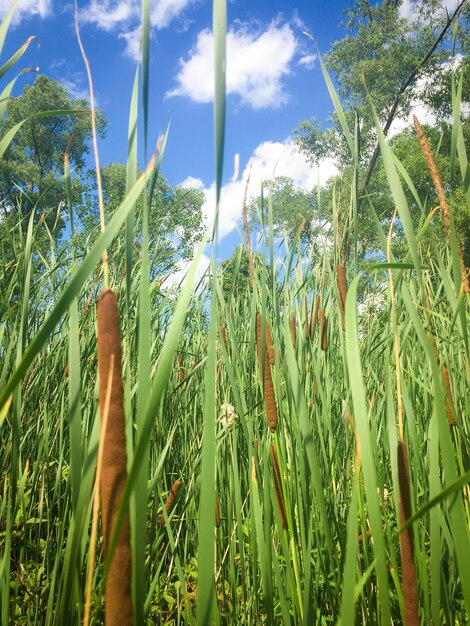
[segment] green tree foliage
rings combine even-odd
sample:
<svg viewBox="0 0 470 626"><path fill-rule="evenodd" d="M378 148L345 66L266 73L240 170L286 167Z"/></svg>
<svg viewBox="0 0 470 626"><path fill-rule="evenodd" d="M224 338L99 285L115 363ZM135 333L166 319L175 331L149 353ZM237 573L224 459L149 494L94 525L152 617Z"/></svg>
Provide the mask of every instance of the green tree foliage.
<svg viewBox="0 0 470 626"><path fill-rule="evenodd" d="M330 127L325 128L315 119L301 121L294 133L298 149L314 164L327 156L335 157L341 173L318 194L321 200L318 212L331 216L336 212L340 226L345 234L343 241L345 257L351 253L352 243L347 224L352 220L351 189L354 175L359 193L356 209L361 227L357 233L359 255L364 256L377 250L376 229L372 220L369 207L370 200L384 224L390 220L394 208L380 159L375 124L370 103L372 103L386 136L394 120L407 118L416 99L425 103L435 115L438 122L436 129L427 128L433 149L438 152L438 160L455 215L458 235L468 249L468 208L456 189L461 182L456 171L451 187L449 158L450 150L450 131L445 122L451 111L451 74L458 79L463 71L463 103L468 105L470 98L470 71L468 55L470 44L470 11L468 3L459 2L454 13L448 14L438 0L421 0L407 5L409 12L405 15L404 2L387 0L374 4L366 0L356 0L345 10L347 35L333 44L324 59L342 102L347 122L357 141L359 170L355 172L351 152L342 132L336 114L332 115ZM436 195L412 129L393 137L392 145L410 175L419 195L426 203L423 209L417 205L410 191L408 197L416 227L424 218L423 213L437 204ZM429 232L438 235L440 221L435 219ZM463 120L465 137L469 136L469 120ZM396 246L400 242L398 224Z"/></svg>
<svg viewBox="0 0 470 626"><path fill-rule="evenodd" d="M3 223L10 225L17 222L19 214L25 217L25 224L32 209L36 210L37 220L42 215L49 226L56 225L56 235L60 234L63 223L61 214L65 206L65 196L64 185L62 180L64 156L67 147L71 166L75 171L73 191L76 204L80 201L82 189L80 174L84 171L86 155L90 152L88 143L91 136L91 122L87 100L71 98L63 85L44 76L38 76L33 85L26 86L22 95L9 101L5 119L0 121L0 137L21 120L28 120L15 136L0 163L0 213ZM28 119L35 113L55 110L70 110L72 114ZM98 131L103 134L106 124L103 114L97 111Z"/></svg>
<svg viewBox="0 0 470 626"><path fill-rule="evenodd" d="M198 189L174 187L168 184L163 175L159 174L149 209L149 227L150 245L159 247L161 263L157 271L168 271L176 258L188 259L192 257L195 246L202 236L204 231L202 209L204 201L204 193ZM101 173L103 189L103 197L107 219L109 219L125 197L126 187L126 165L119 163L113 163L102 168ZM96 179L93 172L88 175L89 185L84 195L84 202L78 213L81 223L81 234L77 236L83 239L83 233L98 233L99 223L96 189ZM136 239L141 237L140 221L143 205L142 196L136 206ZM124 232L114 247L123 244Z"/></svg>
<svg viewBox="0 0 470 626"><path fill-rule="evenodd" d="M357 131L359 143L359 158L365 163L370 163L375 153L376 142L374 124L368 98L368 93L386 135L394 119L407 117L414 99L418 97L431 107L441 119L449 114L450 70L455 61L454 53L449 44L454 20L443 9L440 0L418 0L411 15L401 16L400 9L404 2L387 0L372 5L368 0L357 0L345 9L347 36L333 43L325 58L326 66L335 82L351 128ZM337 117L333 115L331 127L324 129L316 119L302 121L295 130L297 147L314 163L324 156L333 155L343 164L351 162L351 155L339 127ZM465 54L468 47L468 8L460 13L460 27L457 31L457 52ZM464 99L470 98L470 90L466 91Z"/></svg>
<svg viewBox="0 0 470 626"><path fill-rule="evenodd" d="M315 194L311 192L306 192L295 187L293 179L285 176L279 176L264 183L264 196L262 201L260 196L251 199L248 208L250 224L256 228L261 221L268 225L268 209L271 204L273 212L274 232L275 236L282 236L287 235L290 240L295 236L303 221L304 223L301 234L301 240L305 242L310 241L314 233L317 215Z"/></svg>
<svg viewBox="0 0 470 626"><path fill-rule="evenodd" d="M248 256L245 246L241 245L235 249L230 257L221 263L221 279L222 289L226 303L230 302L235 298L239 301L246 296L246 292L251 287L250 270ZM264 267L265 271L268 267L261 253L253 253L253 266L255 270L259 272Z"/></svg>

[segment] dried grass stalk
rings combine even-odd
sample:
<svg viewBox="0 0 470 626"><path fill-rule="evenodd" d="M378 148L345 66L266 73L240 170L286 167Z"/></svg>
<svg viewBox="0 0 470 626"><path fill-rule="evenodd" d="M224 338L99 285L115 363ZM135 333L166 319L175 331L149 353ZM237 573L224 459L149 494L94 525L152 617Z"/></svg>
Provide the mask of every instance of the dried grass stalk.
<svg viewBox="0 0 470 626"><path fill-rule="evenodd" d="M274 353L271 336L267 322L265 327L266 341L266 350L263 358L261 323L261 314L257 312L256 321L256 334L257 350L259 366L263 376L263 380L264 400L268 424L271 432L275 431L277 424L277 411L274 392L274 387L270 367L270 362L274 363ZM271 358L269 352L269 344L271 347Z"/></svg>
<svg viewBox="0 0 470 626"><path fill-rule="evenodd" d="M169 491L165 505L165 509L167 516L169 516L173 507L174 501L177 496L180 489L182 485L182 479L177 479L173 484L170 491ZM163 512L158 519L158 526L163 527L165 520Z"/></svg>
<svg viewBox="0 0 470 626"><path fill-rule="evenodd" d="M127 462L124 405L123 401L122 362L117 294L108 289L103 289L99 300L97 313L98 343L99 399L101 413L104 410L111 362L114 362L107 421L99 436L104 438L101 478L101 497L104 549L105 556L110 544L120 507L123 492L127 478ZM105 588L105 622L107 626L118 624L125 626L133 624L133 613L131 588L132 568L132 556L130 544L130 527L129 516L127 513L120 529Z"/></svg>
<svg viewBox="0 0 470 626"><path fill-rule="evenodd" d="M425 160L438 196L439 202L441 209L441 213L447 237L450 243L451 237L451 221L450 208L447 202L444 190L441 181L439 170L430 146L423 130L415 114L413 120L423 156ZM460 242L457 242L459 261L462 277L462 288L465 293L469 293L470 289L467 271L463 260L463 256Z"/></svg>
<svg viewBox="0 0 470 626"><path fill-rule="evenodd" d="M404 620L405 626L419 626L419 614L417 580L414 557L413 528L409 527L400 534L400 540L402 571L404 602ZM412 515L409 473L408 456L406 444L402 441L399 441L397 450L398 472L400 503L400 522L402 526Z"/></svg>
<svg viewBox="0 0 470 626"><path fill-rule="evenodd" d="M345 270L343 263L337 266L337 283L339 295L339 301L341 313L342 326L343 332L345 329L345 309L347 290Z"/></svg>
<svg viewBox="0 0 470 626"><path fill-rule="evenodd" d="M441 369L441 373L444 385L446 397L445 398L445 403L448 422L451 425L457 425L456 416L454 408L455 405L452 392L448 370L447 366L444 364Z"/></svg>
<svg viewBox="0 0 470 626"><path fill-rule="evenodd" d="M276 446L273 444L271 448L271 458L273 466L273 474L275 490L276 500L277 506L283 529L287 529L288 525L285 504L284 495L282 490L282 486L281 477L277 455Z"/></svg>

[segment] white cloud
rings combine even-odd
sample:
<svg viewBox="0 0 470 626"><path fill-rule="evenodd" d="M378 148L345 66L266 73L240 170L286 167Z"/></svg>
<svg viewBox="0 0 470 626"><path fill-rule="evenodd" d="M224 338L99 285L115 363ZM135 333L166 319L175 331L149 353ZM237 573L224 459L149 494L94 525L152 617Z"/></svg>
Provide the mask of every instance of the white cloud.
<svg viewBox="0 0 470 626"><path fill-rule="evenodd" d="M421 124L433 126L437 123L437 117L423 101L416 97L411 104L411 110L409 115L405 118L400 119L396 118L393 122L388 133L389 138L396 135L413 123L413 115L416 115ZM426 93L433 89L432 78L426 77L417 79L415 87L417 93ZM446 62L443 66L446 70L450 67L457 70L461 63L463 57L457 53L451 62ZM467 104L462 107L462 113L469 116L470 110ZM447 121L451 123L450 117Z"/></svg>
<svg viewBox="0 0 470 626"><path fill-rule="evenodd" d="M247 164L240 179L228 183L222 187L219 211L219 241L238 227L241 220L244 195L249 172L251 166L251 173L248 191L248 198L259 195L263 181L279 176L286 176L292 178L296 187L303 190L311 190L319 181L322 185L332 176L339 173L332 159L326 159L320 163L319 168L311 165L294 148L293 140L289 137L284 142L275 142L269 141L261 143L254 151ZM203 206L203 213L206 223L210 226L213 222L215 210L215 187L214 182L210 187L205 189L206 200ZM196 183L200 189L201 180L188 177L181 185L190 186Z"/></svg>
<svg viewBox="0 0 470 626"><path fill-rule="evenodd" d="M23 19L35 16L38 16L44 19L45 18L52 14L52 0L18 0L16 8L11 22L15 25L22 21ZM0 0L0 19L4 18L10 9L12 4L12 0Z"/></svg>
<svg viewBox="0 0 470 626"><path fill-rule="evenodd" d="M311 69L314 67L317 56L316 54L309 54L302 56L299 60L299 64L307 69Z"/></svg>
<svg viewBox="0 0 470 626"><path fill-rule="evenodd" d="M124 39L126 43L124 54L131 59L137 62L140 58L141 31L141 27L139 26L134 29L127 32L123 32L118 35L119 39Z"/></svg>
<svg viewBox="0 0 470 626"><path fill-rule="evenodd" d="M91 0L80 12L80 18L85 23L92 23L102 30L109 31L116 29L121 29L121 34L125 39L135 31L141 18L141 0ZM153 0L150 9L150 18L152 27L159 29L165 28L175 19L179 17L188 6L198 0Z"/></svg>
<svg viewBox="0 0 470 626"><path fill-rule="evenodd" d="M195 0L158 0L157 2L153 2L151 13L151 22L153 26L159 29L165 28L170 24L172 20L180 16L183 12L191 3L195 2Z"/></svg>
<svg viewBox="0 0 470 626"><path fill-rule="evenodd" d="M83 23L92 23L102 30L111 31L120 27L125 27L135 20L139 18L139 4L133 0L92 0L89 4L80 11L80 18Z"/></svg>
<svg viewBox="0 0 470 626"><path fill-rule="evenodd" d="M189 176L181 182L178 186L185 189L190 188L195 188L201 190L205 189L204 188L204 184L202 180L201 179L190 176Z"/></svg>
<svg viewBox="0 0 470 626"><path fill-rule="evenodd" d="M399 15L409 20L415 19L418 17L417 8L417 0L404 0L403 1L399 8ZM459 0L441 0L442 9L447 11L450 14L454 12L457 7Z"/></svg>
<svg viewBox="0 0 470 626"><path fill-rule="evenodd" d="M163 290L169 290L180 287L184 281L188 273L193 262L196 262L192 260L190 261L181 261L176 264L176 269L164 278L160 285ZM204 252L201 256L198 266L193 286L196 286L199 281L207 271L210 265L210 259Z"/></svg>
<svg viewBox="0 0 470 626"><path fill-rule="evenodd" d="M416 116L422 125L430 125L432 126L436 124L436 117L429 108L422 102L416 100L413 104L410 114L405 118L397 118L393 121L386 137L391 138L398 134L413 123L413 115L417 115Z"/></svg>
<svg viewBox="0 0 470 626"><path fill-rule="evenodd" d="M265 31L250 31L246 25L240 24L231 27L227 35L227 95L236 94L242 103L257 109L268 107L279 107L288 100L288 95L284 89L283 78L291 73L294 60L299 50L299 44L289 24L280 25L276 22L272 22ZM213 98L213 35L207 28L199 33L195 47L190 51L188 60L180 59L179 71L176 78L177 86L166 94L168 96L187 96L194 101L202 103L210 102Z"/></svg>
<svg viewBox="0 0 470 626"><path fill-rule="evenodd" d="M89 99L89 89L87 84L83 75L78 72L69 79L61 78L60 81L64 86L67 90L69 95L72 99Z"/></svg>

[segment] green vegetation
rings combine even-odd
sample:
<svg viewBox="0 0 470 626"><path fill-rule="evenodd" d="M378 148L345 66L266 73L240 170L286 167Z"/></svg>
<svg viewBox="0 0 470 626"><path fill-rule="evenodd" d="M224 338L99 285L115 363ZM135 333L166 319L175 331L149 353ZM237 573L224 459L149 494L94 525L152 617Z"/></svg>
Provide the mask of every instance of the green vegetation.
<svg viewBox="0 0 470 626"><path fill-rule="evenodd" d="M249 244L219 271L215 264L217 245L213 246L212 272L194 290L194 279L204 240L176 297L160 289L161 272L182 246L192 247L200 236L197 225L184 221L180 244L173 246L163 221L165 206L184 205L184 192L167 190L158 176L166 137L143 173L138 173L132 129L123 190L123 167L103 168L106 226L97 234L95 221L88 239L75 228L74 176L65 158L62 178L71 234L63 256L61 243L32 211L16 228L14 253L4 260L0 301L0 623L81 625L89 607L90 624L103 624L111 602L124 601L130 579L136 624L455 624L467 624L470 612L470 396L469 293L452 214L437 205L429 180L412 172L415 162L399 142L415 141L405 134L387 145L371 106L381 158L374 189L367 199L368 223L373 224L381 263L362 258L360 271L352 244L358 231L359 180L363 171L358 134L328 83L356 175L345 179L349 192L327 191L322 207L330 225L321 249L306 246L298 226L277 253L276 202L289 196L289 183L258 207L264 219L259 232L266 256L250 262ZM452 209L454 196L467 212L470 206L470 181L460 108L463 72L452 78L452 135L441 164ZM220 194L224 131L225 1L214 0L216 182ZM114 363L117 326L97 311L100 291L107 297L107 286L119 295L123 400L119 406L121 368ZM136 128L138 97L147 111L149 3L144 0L142 87L132 93L129 128ZM111 585L114 557L124 553L131 545L132 573L122 570L123 595ZM119 499L109 506L110 467L120 463ZM125 429L108 441L108 420L121 411ZM104 528L98 512L99 494L118 529ZM4 154L15 133L2 131L0 150ZM45 234L49 238L49 254L37 249ZM429 235L443 217L442 237ZM163 218L151 222L154 201ZM0 54L7 27L0 31ZM107 249L107 272L101 261ZM31 280L39 262L43 270ZM428 132L434 149L435 131Z"/></svg>

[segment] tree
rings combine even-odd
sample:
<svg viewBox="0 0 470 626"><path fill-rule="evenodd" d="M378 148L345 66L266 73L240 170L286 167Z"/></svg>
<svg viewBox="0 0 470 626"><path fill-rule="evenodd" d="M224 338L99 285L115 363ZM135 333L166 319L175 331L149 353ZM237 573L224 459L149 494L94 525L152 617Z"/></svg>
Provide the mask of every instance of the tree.
<svg viewBox="0 0 470 626"><path fill-rule="evenodd" d="M372 200L381 219L390 220L394 208L383 169L377 172L382 166L371 102L386 136L394 120L408 116L413 102L418 98L433 111L440 123L438 135L445 130L443 122L449 114L451 75L461 63L457 73L467 70L469 63L466 54L470 46L470 6L461 0L452 14L446 14L438 0L419 0L406 6L412 9L407 16L403 0L385 0L374 5L366 0L356 0L345 10L347 34L344 38L334 43L325 57L325 63L335 83L349 128L356 137L359 170L355 171L353 158L336 114L332 115L330 127L325 128L315 119L301 122L294 132L297 146L313 164L326 156L335 156L341 174L329 183L326 190L321 193L323 209L331 214L334 194L335 207L345 231L343 254L348 257L352 246L347 227L350 214L350 193L353 183L357 191L358 238L361 256L378 249L373 247L374 227L365 198ZM435 195L413 132L396 137L391 143L413 173L412 177L423 198L434 199ZM454 199L460 238L468 237L464 204ZM443 143L440 150L440 159L445 170L449 149ZM464 75L464 102L470 102L469 77ZM409 193L410 204L417 224L420 212ZM448 43L454 32L456 36L454 48ZM458 29L451 29L458 17ZM434 147L439 144L433 135Z"/></svg>
<svg viewBox="0 0 470 626"><path fill-rule="evenodd" d="M172 267L176 259L190 259L193 255L194 247L201 238L204 231L202 209L204 201L204 193L197 189L170 186L160 172L149 209L149 235L152 247L158 246L159 252L159 267L153 269L159 272L166 272ZM102 168L101 172L106 219L109 219L125 197L126 187L126 165L119 163L114 163ZM90 183L85 195L83 204L78 213L82 232L98 234L99 222L96 189L96 178L94 172L90 172L88 176ZM141 237L141 217L144 199L140 197L136 205L136 235L137 242Z"/></svg>
<svg viewBox="0 0 470 626"><path fill-rule="evenodd" d="M413 100L418 97L428 104L440 118L447 116L449 99L444 96L449 83L450 62L453 58L452 48L446 43L451 34L450 27L459 15L461 19L457 50L465 53L468 46L468 9L461 0L453 15L448 15L443 11L440 0L419 0L413 4L413 13L407 16L401 16L402 0L385 0L372 6L368 0L357 0L345 10L347 34L344 38L335 42L325 57L325 63L337 86L349 125L358 135L359 159L365 166L362 183L367 186L378 156L375 128L370 106L369 96L386 135L394 120L408 116ZM339 124L337 117L332 115L332 127L325 129L315 119L301 122L295 131L297 147L314 163L324 156L335 155L344 167L352 158ZM467 102L470 97L470 89L465 95Z"/></svg>
<svg viewBox="0 0 470 626"><path fill-rule="evenodd" d="M25 225L32 210L36 208L36 220L44 219L51 228L55 225L55 234L59 236L63 226L61 215L65 205L64 183L60 180L63 173L64 154L67 148L71 166L79 175L74 176L73 194L76 204L80 201L83 189L81 175L85 167L85 159L89 151L88 142L91 136L91 120L87 100L71 98L63 85L44 76L38 76L33 85L25 87L22 95L9 101L6 118L0 121L0 136L4 136L7 131L22 120L27 120L15 136L0 163L0 213L2 225L10 229L21 214ZM73 114L30 118L38 111L71 110ZM98 131L103 135L106 123L103 113L97 110Z"/></svg>
<svg viewBox="0 0 470 626"><path fill-rule="evenodd" d="M273 214L274 236L287 236L292 239L304 221L300 239L304 242L311 240L317 217L315 195L310 192L306 192L295 187L293 179L283 176L279 176L271 180L265 181L263 203L260 197L252 198L248 206L248 213L251 226L258 228L260 217L267 226L268 222L268 206L272 207Z"/></svg>
<svg viewBox="0 0 470 626"><path fill-rule="evenodd" d="M221 271L222 289L224 296L225 302L228 303L235 297L239 302L243 301L244 296L251 285L250 271L248 255L245 247L241 245L235 249L230 257L222 262L220 267ZM260 270L263 265L267 268L265 260L260 253L253 253L253 264L255 272Z"/></svg>

